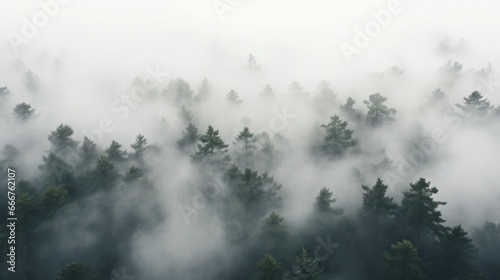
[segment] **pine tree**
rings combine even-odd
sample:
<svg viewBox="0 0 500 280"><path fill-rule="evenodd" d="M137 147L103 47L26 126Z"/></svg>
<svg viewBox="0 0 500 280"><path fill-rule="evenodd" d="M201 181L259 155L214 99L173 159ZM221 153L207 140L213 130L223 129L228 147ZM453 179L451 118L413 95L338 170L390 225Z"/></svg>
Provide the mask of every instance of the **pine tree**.
<svg viewBox="0 0 500 280"><path fill-rule="evenodd" d="M132 143L131 146L134 151L131 155L131 156L133 159L142 160L144 156L144 153L148 150L149 146L148 144L147 146L147 140L143 135L139 134L136 137L136 141L133 145Z"/></svg>
<svg viewBox="0 0 500 280"><path fill-rule="evenodd" d="M324 142L320 146L322 151L329 156L333 157L343 155L347 149L355 146L357 144L357 140L352 138L353 131L348 129L347 130L348 123L340 119L338 115L334 115L334 116L330 118L330 122L327 124L321 125L326 131L326 135L324 138Z"/></svg>
<svg viewBox="0 0 500 280"><path fill-rule="evenodd" d="M320 280L322 275L323 269L319 265L319 263L317 259L310 258L307 253L307 251L303 248L300 255L296 256L295 263L292 267L291 271L286 271L282 279L287 280L293 280L297 279L306 280Z"/></svg>
<svg viewBox="0 0 500 280"><path fill-rule="evenodd" d="M284 218L280 216L273 211L269 216L265 217L264 222L262 236L263 234L263 237L274 242L284 241L283 240L286 236L286 230L283 224Z"/></svg>
<svg viewBox="0 0 500 280"><path fill-rule="evenodd" d="M262 92L260 93L259 97L263 99L274 99L275 97L275 93L270 84L266 84L263 88Z"/></svg>
<svg viewBox="0 0 500 280"><path fill-rule="evenodd" d="M320 213L327 214L334 214L338 215L343 213L343 209L334 208L333 209L332 204L336 202L336 198L333 198L333 194L328 188L324 187L320 189L320 191L316 198L314 205L315 210Z"/></svg>
<svg viewBox="0 0 500 280"><path fill-rule="evenodd" d="M265 132L264 132L259 135L256 135L259 137L256 137L259 143L259 157L260 163L264 168L264 170L268 170L275 166L278 162L279 156L280 156L275 146L271 140L270 136Z"/></svg>
<svg viewBox="0 0 500 280"><path fill-rule="evenodd" d="M355 109L354 106L354 105L356 102L353 98L349 97L348 98L345 104L340 107L342 108L340 108L343 113L348 119L353 121L355 122L359 122L363 117L362 113Z"/></svg>
<svg viewBox="0 0 500 280"><path fill-rule="evenodd" d="M394 201L394 199L386 196L386 192L388 187L380 178L378 178L375 185L371 188L363 185L362 188L365 192L363 195L363 207L362 205L363 214L371 221L375 220L379 222L383 222L388 219L395 217L398 206Z"/></svg>
<svg viewBox="0 0 500 280"><path fill-rule="evenodd" d="M241 151L238 152L238 158L240 163L242 163L245 168L249 167L251 160L251 158L254 154L255 149L256 151L256 144L255 144L257 140L255 136L250 131L247 126L237 135L236 139L236 143L235 141L234 144L240 146Z"/></svg>
<svg viewBox="0 0 500 280"><path fill-rule="evenodd" d="M385 266L386 279L391 280L417 280L426 279L421 269L421 259L419 256L417 248L408 240L403 241L392 245L389 252L385 251L382 256Z"/></svg>
<svg viewBox="0 0 500 280"><path fill-rule="evenodd" d="M472 92L469 96L464 98L464 105L458 104L455 105L466 113L481 115L484 115L490 112L493 108L490 104L490 102L482 96L480 92L476 91Z"/></svg>
<svg viewBox="0 0 500 280"><path fill-rule="evenodd" d="M230 105L237 106L241 105L243 102L243 101L238 95L238 94L235 90L231 89L227 94L226 96L226 100Z"/></svg>
<svg viewBox="0 0 500 280"><path fill-rule="evenodd" d="M207 79L205 77L202 82L198 90L198 92L195 98L198 101L203 101L207 99L209 97L211 89L211 86Z"/></svg>
<svg viewBox="0 0 500 280"><path fill-rule="evenodd" d="M21 121L25 121L32 117L35 111L35 109L31 107L32 106L28 104L23 102L23 103L18 104L14 107L13 112L13 113L17 119Z"/></svg>
<svg viewBox="0 0 500 280"><path fill-rule="evenodd" d="M281 264L275 259L272 255L266 254L262 259L257 262L255 270L250 280L276 280L280 279L283 273Z"/></svg>
<svg viewBox="0 0 500 280"><path fill-rule="evenodd" d="M404 194L399 212L405 236L410 237L419 247L422 245L432 243L438 238L444 238L447 228L442 224L446 221L441 218L441 213L438 209L439 206L446 205L446 202L433 201L435 200L431 197L438 192L436 187L430 187L430 182L428 182L423 178L421 178L414 183L410 183L410 190L403 193Z"/></svg>
<svg viewBox="0 0 500 280"><path fill-rule="evenodd" d="M467 232L460 225L452 228L446 235L444 243L444 253L443 260L445 264L445 271L444 275L448 280L456 277L474 272L475 270L473 263L476 257L477 252L472 240L467 236Z"/></svg>
<svg viewBox="0 0 500 280"><path fill-rule="evenodd" d="M92 172L93 188L96 189L107 189L111 188L116 179L118 179L118 174L116 170L112 161L108 157L101 155L98 160L96 166Z"/></svg>
<svg viewBox="0 0 500 280"><path fill-rule="evenodd" d="M173 97L174 101L181 104L184 104L189 102L192 101L193 96L193 92L191 89L189 84L184 80L180 78L177 78L177 79L170 81L167 87L166 91L169 96Z"/></svg>
<svg viewBox="0 0 500 280"><path fill-rule="evenodd" d="M183 136L176 142L179 149L182 150L188 150L197 142L199 137L197 127L193 124L191 123L190 122L183 133Z"/></svg>
<svg viewBox="0 0 500 280"><path fill-rule="evenodd" d="M294 96L299 97L303 97L308 95L308 93L304 91L302 86L301 85L298 81L293 81L290 86L290 93Z"/></svg>
<svg viewBox="0 0 500 280"><path fill-rule="evenodd" d="M333 108L336 102L336 95L332 89L331 89L329 84L328 82L323 80L320 84L319 87L319 93L315 98L316 106L320 108L323 111L331 111Z"/></svg>
<svg viewBox="0 0 500 280"><path fill-rule="evenodd" d="M114 162L121 162L126 160L127 158L127 151L120 148L123 146L114 140L113 139L111 143L109 146L104 152L108 159Z"/></svg>
<svg viewBox="0 0 500 280"><path fill-rule="evenodd" d="M79 149L79 156L80 154L82 160L81 164L83 168L88 168L92 162L96 161L98 156L98 153L95 142L89 139L88 137L84 136L83 142L82 143Z"/></svg>
<svg viewBox="0 0 500 280"><path fill-rule="evenodd" d="M387 100L387 98L383 96L378 93L369 96L369 101L365 100L364 103L367 106L368 110L366 117L367 123L372 126L378 126L386 122L394 120L393 116L396 112L396 110L388 107L384 104Z"/></svg>
<svg viewBox="0 0 500 280"><path fill-rule="evenodd" d="M123 178L123 181L128 183L131 182L132 182L144 176L144 172L141 169L134 166L131 166L128 170Z"/></svg>
<svg viewBox="0 0 500 280"><path fill-rule="evenodd" d="M248 57L247 64L246 68L249 70L257 71L261 70L261 66L257 64L257 62L254 55L250 53Z"/></svg>
<svg viewBox="0 0 500 280"><path fill-rule="evenodd" d="M195 161L204 164L213 168L216 170L223 171L226 169L230 161L230 158L228 154L228 145L220 138L218 130L214 130L212 126L209 125L207 132L199 137L200 144L198 144L198 149L192 157Z"/></svg>
<svg viewBox="0 0 500 280"><path fill-rule="evenodd" d="M58 280L87 280L91 279L91 270L89 265L78 262L76 262L63 266L61 269L58 274Z"/></svg>
<svg viewBox="0 0 500 280"><path fill-rule="evenodd" d="M180 116L182 120L185 124L193 123L193 119L192 114L189 110L187 110L185 106L182 106L181 109Z"/></svg>
<svg viewBox="0 0 500 280"><path fill-rule="evenodd" d="M40 205L41 209L46 210L52 211L62 205L66 202L68 196L68 192L61 186L53 186L53 185L45 188L40 201Z"/></svg>
<svg viewBox="0 0 500 280"><path fill-rule="evenodd" d="M51 134L47 137L52 146L51 150L58 155L63 157L71 153L75 153L78 144L79 143L71 138L74 132L70 126L65 124L60 124L56 130L51 132Z"/></svg>

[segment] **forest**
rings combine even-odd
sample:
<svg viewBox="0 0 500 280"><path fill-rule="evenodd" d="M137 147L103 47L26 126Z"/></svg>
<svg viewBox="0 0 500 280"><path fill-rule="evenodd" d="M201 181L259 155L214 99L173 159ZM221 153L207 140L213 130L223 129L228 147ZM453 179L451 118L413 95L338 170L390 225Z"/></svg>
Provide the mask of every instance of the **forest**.
<svg viewBox="0 0 500 280"><path fill-rule="evenodd" d="M500 280L500 78L499 1L490 0L465 1L397 0L308 1L222 0L84 0L0 0L0 186L0 280L488 280Z"/></svg>
<svg viewBox="0 0 500 280"><path fill-rule="evenodd" d="M453 156L454 151L445 149L452 137L468 137L460 132L469 130L492 137L498 150L500 107L495 107L480 91L464 92L456 86L462 80L473 77L488 78L493 67L463 72L461 63L448 61L437 70L446 89L463 94L461 103L452 104L445 89L437 88L428 93L414 120L404 120L404 125L412 123L402 138L398 108L392 108L389 98L380 93L368 94L362 102L336 93L325 79L310 94L297 80L289 84L288 92L277 94L270 84L262 85L250 112L257 114L270 108L273 114L269 126L261 129L252 122L253 115L242 114L246 101L233 88L222 94L206 79L202 80L197 90L183 78L170 79L163 85L152 86L151 81L138 76L129 84L130 93L141 92L139 103L147 112L158 105L171 112L169 119L159 118L152 129L154 142L136 124L124 130L135 137L126 142L112 139L104 144L104 129L100 134L94 131L77 139L76 128L64 120L40 138L39 128L30 136L4 143L1 155L1 182L7 182L8 170L16 172L15 205L16 225L15 278L3 269L3 279L312 279L497 279L500 274L500 235L498 190L478 184L465 187L473 190L448 197L439 195L442 187L452 192L464 190L443 180L435 184L429 170L447 167L439 164ZM62 63L56 58L50 67L55 73L51 82L41 79L32 70L18 71L26 101L7 107L20 95L7 84L1 86L4 131L30 130L39 125L44 112L28 104L45 92L57 78ZM463 214L458 210L444 211L453 200L477 191L495 200L489 217L495 220ZM406 73L404 69L394 66L369 77L386 86L400 83ZM443 116L443 127L430 131L417 121L424 116ZM299 116L297 105L313 115L299 123L300 129L292 133L282 127L294 125ZM263 70L251 53L243 72L250 76ZM228 118L243 116L229 125L221 123L218 109ZM399 144L403 156L393 160L388 151ZM45 141L41 154L31 154L30 145L38 145ZM459 142L459 149L476 149L474 142ZM7 192L1 192L2 209L8 208ZM7 211L1 210L1 228L6 229ZM209 110L201 109L211 102L218 103ZM472 207L488 210L486 202ZM277 110L279 102L292 105ZM2 252L8 252L7 242L2 242ZM442 211L453 219L449 222ZM466 196L461 203L470 203ZM452 170L445 176L455 176Z"/></svg>

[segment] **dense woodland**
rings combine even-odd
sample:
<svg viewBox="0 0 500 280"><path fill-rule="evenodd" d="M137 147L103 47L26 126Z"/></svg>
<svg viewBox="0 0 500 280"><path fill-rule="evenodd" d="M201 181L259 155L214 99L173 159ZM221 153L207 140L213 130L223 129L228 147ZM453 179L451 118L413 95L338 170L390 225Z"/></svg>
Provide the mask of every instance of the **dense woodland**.
<svg viewBox="0 0 500 280"><path fill-rule="evenodd" d="M290 82L289 92L276 92L271 82L261 84L262 91L255 93L256 115L285 98L314 112L314 117L300 135L287 134L287 130L263 129L252 122L253 115L237 115L247 101L238 88L221 91L207 79L198 84L179 78L170 79L165 86L146 87L147 81L139 77L129 85L148 88L144 104L168 104L165 110L174 110L175 118L158 120L154 125L158 135L147 135L139 126L131 125L129 129L136 139L101 141L90 135L77 136L82 128L61 119L59 124L34 140L48 147L43 154L29 155L15 142L2 143L0 182L7 182L6 168L14 168L17 173L16 204L16 272L14 276L2 268L2 279L53 279L68 280L91 279L344 279L500 279L500 225L490 220L467 221L470 227L447 222L441 212L453 198L437 199L441 186L419 173L443 158L441 145L418 161L410 175L401 175L401 164L387 150L394 142L379 142L377 134L395 134L391 129L399 120L401 112L378 85L361 100L336 91L327 81L320 82L318 88L308 92L298 81ZM495 131L498 143L499 104L492 104L481 90L465 91L455 85L468 77L489 77L492 66L478 70L465 71L460 63L449 61L437 70L441 83L434 91L421 93L427 97L419 110L421 115L454 114L457 130L470 128ZM20 67L14 83L22 82L23 88L12 89L8 79L1 80L0 101L4 126L12 130L28 130L31 123L47 113L33 105L29 97L46 94L49 82L26 68ZM311 159L310 169L331 168L337 164L348 167L344 173L349 181L326 180L322 185L311 185L322 180L300 181L306 193L314 192L311 199L304 197L297 206L289 198L295 189L280 180L306 166L284 171L283 166L294 162L299 149ZM171 263L170 256L187 254L184 247L195 240L172 244L170 227L181 229L189 236L205 236L190 254L199 256ZM406 70L396 66L368 78L390 85L404 78ZM414 140L424 137L424 129L417 124L400 144L408 154L419 148ZM212 122L222 114L227 118L237 118L237 133L225 138L232 129ZM251 54L245 71L251 76L263 70ZM6 216L6 191L1 191L1 226L4 234ZM353 200L344 202L338 197L344 197L336 186L347 183ZM288 210L300 206L306 211L302 219L287 216ZM146 255L134 253L141 244L152 244L147 254L151 259L140 261ZM212 100L223 104L203 114L200 109ZM469 186L498 195L493 189L497 186ZM449 93L460 94L461 102L451 103ZM174 173L185 173L185 180L169 178ZM7 243L2 239L2 253L7 251ZM30 166L35 166L37 171L25 172ZM26 92L21 101L19 91ZM53 69L61 67L58 60Z"/></svg>

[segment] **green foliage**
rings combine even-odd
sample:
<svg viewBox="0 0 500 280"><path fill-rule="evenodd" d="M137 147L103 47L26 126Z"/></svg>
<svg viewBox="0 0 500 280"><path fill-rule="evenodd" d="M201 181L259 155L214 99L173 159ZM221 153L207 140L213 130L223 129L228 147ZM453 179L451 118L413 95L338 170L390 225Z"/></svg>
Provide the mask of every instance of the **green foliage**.
<svg viewBox="0 0 500 280"><path fill-rule="evenodd" d="M344 210L333 208L331 205L336 202L336 199L332 198L333 194L328 188L324 187L320 190L320 191L316 198L314 205L315 210L319 212L320 213L337 214L342 214Z"/></svg>
<svg viewBox="0 0 500 280"><path fill-rule="evenodd" d="M40 206L44 209L54 209L62 205L66 202L68 195L67 191L61 186L48 186L44 191L42 197L41 196Z"/></svg>
<svg viewBox="0 0 500 280"><path fill-rule="evenodd" d="M411 240L413 240L419 244L422 242L432 242L436 237L441 238L445 236L446 228L443 224L445 220L441 218L441 212L437 210L440 205L446 205L446 202L433 201L435 200L431 197L438 192L436 187L430 187L430 182L428 182L423 178L421 178L414 183L410 183L410 190L403 193L404 195L400 209L400 214L403 224L405 235L411 237Z"/></svg>
<svg viewBox="0 0 500 280"><path fill-rule="evenodd" d="M317 259L310 258L308 255L306 250L303 247L300 255L296 256L295 263L290 271L285 272L283 279L286 280L317 280L321 279L323 268L320 267Z"/></svg>
<svg viewBox="0 0 500 280"><path fill-rule="evenodd" d="M348 124L347 122L340 119L338 115L334 115L334 116L330 118L330 122L326 124L320 126L326 130L326 136L324 137L324 141L321 146L321 150L326 154L333 157L335 156L339 156L345 153L347 149L353 147L357 144L357 140L352 137L353 131L347 128Z"/></svg>
<svg viewBox="0 0 500 280"><path fill-rule="evenodd" d="M447 233L444 245L446 268L446 277L450 278L469 273L474 272L474 266L472 262L476 257L477 251L471 239L467 236L467 232L460 225L454 227Z"/></svg>
<svg viewBox="0 0 500 280"><path fill-rule="evenodd" d="M283 273L281 264L275 259L272 255L266 254L262 259L257 262L255 270L250 280L276 280L280 279Z"/></svg>
<svg viewBox="0 0 500 280"><path fill-rule="evenodd" d="M28 104L23 102L23 103L18 104L14 107L13 112L13 113L18 120L25 121L32 117L35 111L35 109L31 107L32 106Z"/></svg>
<svg viewBox="0 0 500 280"><path fill-rule="evenodd" d="M264 170L269 170L273 168L278 162L280 154L271 140L270 136L265 132L264 132L259 135L255 136L259 144L259 154L260 164L266 169Z"/></svg>
<svg viewBox="0 0 500 280"><path fill-rule="evenodd" d="M108 159L114 162L121 162L126 160L127 158L127 151L120 148L123 146L114 140L113 139L110 145L104 152Z"/></svg>
<svg viewBox="0 0 500 280"><path fill-rule="evenodd" d="M357 102L353 99L354 98L348 97L345 104L340 107L341 110L344 115L350 120L356 122L360 122L363 117L362 113L358 111L358 110L354 108L354 104Z"/></svg>
<svg viewBox="0 0 500 280"><path fill-rule="evenodd" d="M78 262L68 264L62 267L59 272L58 275L58 280L91 280L92 278L91 270L89 265Z"/></svg>
<svg viewBox="0 0 500 280"><path fill-rule="evenodd" d="M418 254L417 248L408 240L404 240L404 241L391 245L390 251L385 251L382 256L385 266L386 279L391 280L415 280L426 279L421 269L421 259Z"/></svg>
<svg viewBox="0 0 500 280"><path fill-rule="evenodd" d="M98 160L96 166L92 172L93 180L93 188L103 188L105 189L110 188L115 181L118 177L118 174L116 170L112 161L108 157L101 155Z"/></svg>
<svg viewBox="0 0 500 280"><path fill-rule="evenodd" d="M482 272L487 273L491 277L495 277L500 275L500 264L498 261L498 252L500 252L500 224L496 224L491 222L485 222L482 226L478 228L473 231L473 238L476 245L479 251L477 255L478 257L478 267Z"/></svg>
<svg viewBox="0 0 500 280"><path fill-rule="evenodd" d="M394 120L393 116L396 112L396 109L390 108L384 104L387 100L387 98L378 93L369 96L369 100L362 101L367 106L368 110L366 117L366 120L368 124L375 127L381 125L386 122Z"/></svg>
<svg viewBox="0 0 500 280"><path fill-rule="evenodd" d="M179 79L172 80L168 85L166 91L168 95L173 96L174 99L176 103L184 103L189 102L191 101L193 96L193 92L190 87L190 86L185 80L178 78Z"/></svg>
<svg viewBox="0 0 500 280"><path fill-rule="evenodd" d="M378 178L375 185L371 189L368 187L363 185L362 188L365 192L363 195L363 207L362 205L363 214L370 220L374 219L378 221L387 219L395 216L398 205L394 201L394 199L386 196L386 192L388 187L380 178Z"/></svg>
<svg viewBox="0 0 500 280"><path fill-rule="evenodd" d="M480 92L476 91L472 92L468 97L464 97L464 105L458 104L455 105L462 110L467 113L480 115L484 115L490 112L493 108L488 100L482 96Z"/></svg>
<svg viewBox="0 0 500 280"><path fill-rule="evenodd" d="M133 159L142 160L144 156L144 154L149 147L147 144L147 140L143 135L139 134L136 136L136 140L134 144L131 144L131 146L134 151L131 155L131 156Z"/></svg>
<svg viewBox="0 0 500 280"><path fill-rule="evenodd" d="M131 166L128 170L123 178L124 181L128 183L131 182L132 182L140 178L144 175L144 172L140 169L134 166Z"/></svg>
<svg viewBox="0 0 500 280"><path fill-rule="evenodd" d="M273 211L271 214L264 219L263 231L262 235L263 233L264 238L275 241L275 242L280 241L282 241L286 236L286 230L283 224L284 218L280 216Z"/></svg>
<svg viewBox="0 0 500 280"><path fill-rule="evenodd" d="M59 155L63 155L67 154L72 151L76 150L78 142L71 138L74 132L70 126L66 124L60 124L56 130L51 132L51 134L47 137L52 146L51 150L55 153Z"/></svg>
<svg viewBox="0 0 500 280"><path fill-rule="evenodd" d="M191 147L197 142L199 137L197 128L194 124L190 123L189 123L184 132L182 138L181 138L176 142L179 149L181 150L185 150Z"/></svg>
<svg viewBox="0 0 500 280"><path fill-rule="evenodd" d="M43 156L42 159L44 163L38 167L42 170L44 179L48 183L61 183L63 179L66 175L71 173L71 166L69 165L63 160L54 153L50 151L47 156Z"/></svg>
<svg viewBox="0 0 500 280"><path fill-rule="evenodd" d="M475 274L468 274L459 276L453 279L456 280L487 280L491 279L489 278L484 274L479 274L473 273Z"/></svg>
<svg viewBox="0 0 500 280"><path fill-rule="evenodd" d="M95 142L94 142L87 137L85 135L81 145L79 149L79 154L81 157L82 162L81 163L84 168L88 168L92 162L93 162L97 159L98 153Z"/></svg>
<svg viewBox="0 0 500 280"><path fill-rule="evenodd" d="M431 96L431 100L437 102L445 99L446 96L444 91L441 90L441 88L437 88L437 89L433 91Z"/></svg>
<svg viewBox="0 0 500 280"><path fill-rule="evenodd" d="M251 160L251 158L254 154L255 149L256 151L256 144L255 144L257 140L255 136L250 131L246 126L237 136L234 143L235 145L240 146L241 151L238 152L238 161L245 167L249 167Z"/></svg>
<svg viewBox="0 0 500 280"><path fill-rule="evenodd" d="M278 206L281 198L277 197L277 193L281 188L282 186L274 181L273 177L269 177L266 173L259 175L258 172L247 168L244 172L239 174L239 181L236 186L236 197L248 208L255 210L259 209L259 212L263 212L268 209Z"/></svg>
<svg viewBox="0 0 500 280"><path fill-rule="evenodd" d="M198 149L192 157L196 162L204 164L210 166L216 170L222 171L226 169L230 161L230 158L228 154L228 145L220 138L218 130L214 130L212 126L209 126L206 133L200 136L198 140L202 143L198 145Z"/></svg>

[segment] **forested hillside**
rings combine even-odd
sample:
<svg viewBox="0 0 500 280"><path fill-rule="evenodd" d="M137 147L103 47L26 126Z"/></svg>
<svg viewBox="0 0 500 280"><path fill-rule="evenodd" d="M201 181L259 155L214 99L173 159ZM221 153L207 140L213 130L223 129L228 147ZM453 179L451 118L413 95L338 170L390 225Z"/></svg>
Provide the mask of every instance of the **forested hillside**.
<svg viewBox="0 0 500 280"><path fill-rule="evenodd" d="M42 78L24 66L12 70L11 79L3 79L1 88L2 128L1 181L7 182L8 173L15 172L16 266L15 278L3 270L5 279L392 279L497 279L500 274L500 207L498 181L482 180L474 154L492 153L492 160L498 155L500 109L485 97L486 92L463 90L462 81L477 78L488 79L492 68L464 71L461 64L449 61L437 70L442 86L428 92L422 91L423 103L411 104L411 114L404 114L383 92L367 91L363 100L335 90L325 79L315 88L306 90L298 81L291 82L286 91L274 91L271 81L246 98L239 96L239 88L222 90L207 79L200 81L197 87L181 78L166 79L157 84L143 77L136 77L124 92L130 99L115 107L116 120L102 118L94 130L80 126L70 110L64 112L70 119L51 119L53 107L40 100L52 90L63 94L60 64L48 64L51 72ZM366 78L374 88L393 92L406 83L405 69L395 66ZM251 54L242 73L252 80L262 72ZM5 190L1 195L2 228L6 227L8 197ZM449 92L461 95L461 102L452 104ZM485 161L493 166L483 172L495 172L496 161ZM91 106L83 108L90 118L94 113ZM50 123L57 123L50 130L42 130ZM7 242L2 242L2 252L8 251ZM465 178L461 183L452 177Z"/></svg>

